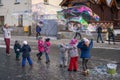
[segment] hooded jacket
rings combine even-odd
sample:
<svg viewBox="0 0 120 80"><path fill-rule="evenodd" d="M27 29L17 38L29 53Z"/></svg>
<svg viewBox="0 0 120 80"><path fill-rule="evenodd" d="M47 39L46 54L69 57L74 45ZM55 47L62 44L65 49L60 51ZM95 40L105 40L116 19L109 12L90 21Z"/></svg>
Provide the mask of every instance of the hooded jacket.
<svg viewBox="0 0 120 80"><path fill-rule="evenodd" d="M14 49L15 53L19 53L21 48L21 46L18 42L17 44L14 44Z"/></svg>
<svg viewBox="0 0 120 80"><path fill-rule="evenodd" d="M77 46L77 48L80 48L81 52L81 56L79 57L84 58L90 58L91 56L90 55L90 51L93 46L93 40L91 40L88 47L85 45L85 41L83 40L79 42Z"/></svg>
<svg viewBox="0 0 120 80"><path fill-rule="evenodd" d="M50 47L51 43L49 42L45 42L44 45L44 49L46 53L49 53L50 51Z"/></svg>
<svg viewBox="0 0 120 80"><path fill-rule="evenodd" d="M26 58L30 56L31 49L29 45L27 44L28 45L23 45L21 49L22 55L22 57Z"/></svg>
<svg viewBox="0 0 120 80"><path fill-rule="evenodd" d="M38 48L39 52L44 52L44 41L42 40L38 40Z"/></svg>

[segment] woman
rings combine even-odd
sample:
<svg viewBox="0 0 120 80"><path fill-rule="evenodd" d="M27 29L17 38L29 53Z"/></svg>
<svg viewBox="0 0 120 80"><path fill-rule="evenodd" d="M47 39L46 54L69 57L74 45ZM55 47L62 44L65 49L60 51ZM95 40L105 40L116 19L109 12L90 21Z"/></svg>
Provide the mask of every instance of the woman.
<svg viewBox="0 0 120 80"><path fill-rule="evenodd" d="M8 55L9 57L10 53L10 45L11 33L12 32L14 28L11 28L7 25L9 24L5 24L3 28L2 27L4 38L4 39L6 46L6 55ZM15 25L14 24L14 26L15 26Z"/></svg>

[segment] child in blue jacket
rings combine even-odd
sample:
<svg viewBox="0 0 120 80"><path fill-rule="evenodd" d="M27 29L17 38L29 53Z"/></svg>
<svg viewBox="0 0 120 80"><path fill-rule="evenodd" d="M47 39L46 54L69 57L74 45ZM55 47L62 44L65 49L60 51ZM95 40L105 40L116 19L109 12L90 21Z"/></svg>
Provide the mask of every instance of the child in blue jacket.
<svg viewBox="0 0 120 80"><path fill-rule="evenodd" d="M89 71L87 65L89 58L90 60L91 54L90 56L90 51L93 46L93 42L92 38L90 42L87 38L83 38L78 44L77 46L81 51L81 56L80 56L82 59L82 61L83 73L85 76L89 74L88 71Z"/></svg>
<svg viewBox="0 0 120 80"><path fill-rule="evenodd" d="M26 40L25 42L24 40L23 45L21 49L22 55L22 67L25 67L26 62L26 58L28 61L30 66L32 66L32 64L33 64L31 59L30 56L31 48L28 44Z"/></svg>

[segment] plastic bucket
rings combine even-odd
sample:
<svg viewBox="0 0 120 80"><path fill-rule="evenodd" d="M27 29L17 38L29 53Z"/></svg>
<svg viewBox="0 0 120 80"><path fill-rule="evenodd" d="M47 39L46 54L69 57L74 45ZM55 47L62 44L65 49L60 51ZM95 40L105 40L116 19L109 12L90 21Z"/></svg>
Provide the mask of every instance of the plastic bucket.
<svg viewBox="0 0 120 80"><path fill-rule="evenodd" d="M117 65L115 64L110 64L112 63L108 64L107 63L108 70L108 74L115 74L116 72Z"/></svg>

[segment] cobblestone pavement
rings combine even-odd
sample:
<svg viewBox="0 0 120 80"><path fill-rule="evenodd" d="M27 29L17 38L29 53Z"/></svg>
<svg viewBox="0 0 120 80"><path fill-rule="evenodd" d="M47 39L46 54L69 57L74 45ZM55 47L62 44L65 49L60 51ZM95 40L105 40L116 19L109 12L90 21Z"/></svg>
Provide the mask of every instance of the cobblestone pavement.
<svg viewBox="0 0 120 80"><path fill-rule="evenodd" d="M68 43L69 40L66 39L62 40L52 40L52 43L50 57L51 61L50 64L46 64L45 61L45 57L43 54L41 62L40 60L39 62L36 57L37 49L37 42L35 38L31 37L24 37L19 36L19 37L13 37L11 41L11 45L13 45L14 40L18 39L22 42L24 39L28 40L28 41L32 48L31 56L34 64L32 68L27 64L25 68L23 69L21 66L21 59L20 61L16 61L15 58L15 54L11 48L11 56L6 56L5 54L5 50L4 48L0 48L0 64L1 62L0 69L0 80L120 80L120 57L119 59L120 54L120 50L119 48L120 44L118 43L115 44L117 45L108 45L107 42L103 43L98 43L94 42L94 49L92 49L91 53L92 57L90 60L88 65L89 65L90 72L89 76L86 77L81 74L82 71L81 60L79 57L79 70L76 72L69 72L68 73L67 68L60 68L59 65L59 58L57 44L61 43L63 42ZM105 66L109 63L113 63L117 64L117 74L115 75L111 75L102 73L98 71L96 71L96 68L101 67L107 67ZM0 46L1 44L3 45L5 43L1 42L3 40L1 37Z"/></svg>
<svg viewBox="0 0 120 80"><path fill-rule="evenodd" d="M1 54L0 55L0 64L1 62L0 69L0 80L120 80L120 71L119 66L120 68L119 62L120 62L119 58L120 54L119 55L120 51L118 49L117 51L115 50L97 49L93 49L91 53L92 53L92 57L90 61L89 62L90 75L86 77L81 74L82 70L81 63L81 59L79 59L79 70L76 72L69 72L68 73L67 68L60 68L59 65L59 59L58 50L55 44L51 48L50 58L51 60L50 64L46 64L45 61L45 57L43 54L42 59L43 60L39 61L37 60L36 55L37 52L36 51L32 51L31 56L34 63L33 67L32 68L27 64L25 68L23 69L21 66L21 60L19 61L15 61L15 55L13 51L11 49L11 56L6 56L4 52L5 52L5 49L0 49ZM112 76L108 74L102 74L96 71L95 68L95 67L104 66L108 63L118 63L117 74L113 76ZM98 51L103 51L101 52L96 52ZM113 55L114 53L114 57Z"/></svg>

